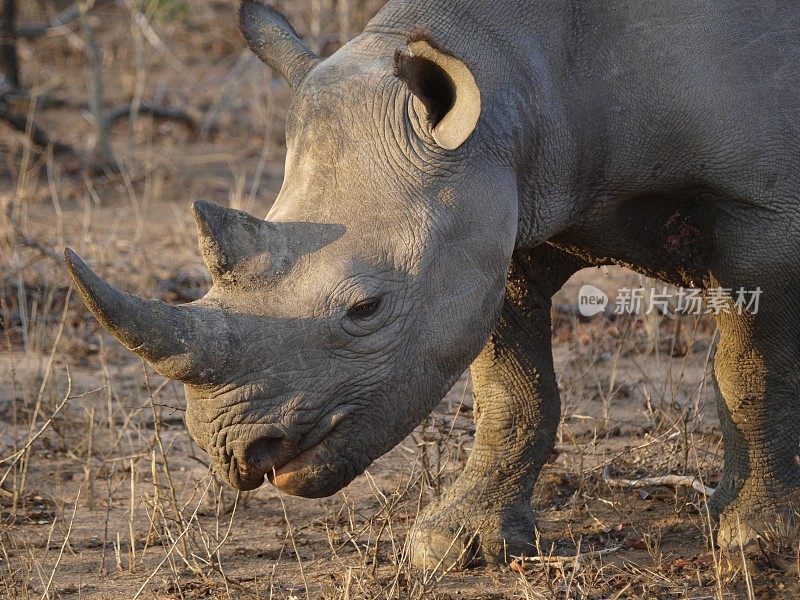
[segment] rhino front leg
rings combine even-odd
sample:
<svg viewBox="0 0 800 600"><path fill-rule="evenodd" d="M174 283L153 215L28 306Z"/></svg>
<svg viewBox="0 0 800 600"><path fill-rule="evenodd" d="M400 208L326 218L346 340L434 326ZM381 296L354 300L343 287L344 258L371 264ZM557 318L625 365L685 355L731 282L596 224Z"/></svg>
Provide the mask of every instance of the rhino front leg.
<svg viewBox="0 0 800 600"><path fill-rule="evenodd" d="M560 416L560 400L554 372L551 348L551 295L584 264L547 246L532 251L515 254L509 273L504 309L489 342L471 367L475 399L474 410L476 429L474 448L461 475L447 492L423 511L413 528L409 539L412 561L418 568L435 569L507 562L511 556L529 554L534 550L535 524L531 502L534 484L541 468L550 455Z"/></svg>
<svg viewBox="0 0 800 600"><path fill-rule="evenodd" d="M769 294L768 290L764 292L764 308L755 315L728 314L719 316L720 340L715 360L715 373L719 391L718 409L724 438L724 466L722 479L710 502L712 517L719 517L718 542L723 547L751 546L760 538L768 539L777 535L785 541L793 541L797 531L797 511L800 507L800 465L797 460L800 447L800 371L796 362L800 340L793 303Z"/></svg>

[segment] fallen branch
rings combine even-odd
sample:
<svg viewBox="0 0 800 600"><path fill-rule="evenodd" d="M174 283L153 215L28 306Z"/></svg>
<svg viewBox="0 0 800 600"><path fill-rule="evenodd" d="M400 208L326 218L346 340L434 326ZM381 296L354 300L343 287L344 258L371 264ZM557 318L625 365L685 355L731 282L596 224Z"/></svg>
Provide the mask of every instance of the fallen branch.
<svg viewBox="0 0 800 600"><path fill-rule="evenodd" d="M62 255L45 246L40 242L35 239L21 233L15 226L16 239L24 246L36 250L44 257L54 259L61 266L63 259Z"/></svg>
<svg viewBox="0 0 800 600"><path fill-rule="evenodd" d="M557 567L569 564L571 565L575 564L579 566L586 563L582 561L600 558L617 552L623 548L623 544L611 548L583 553L572 556L542 556L520 557L515 558L514 560L523 562Z"/></svg>
<svg viewBox="0 0 800 600"><path fill-rule="evenodd" d="M43 35L52 29L65 26L72 22L77 20L79 15L79 10L76 5L56 15L49 23L38 23L20 27L15 31L18 38L32 39Z"/></svg>
<svg viewBox="0 0 800 600"><path fill-rule="evenodd" d="M48 23L39 23L18 27L15 33L18 38L32 39L46 34L51 30L57 29L65 26L77 21L80 15L80 7L76 4L55 15ZM102 0L97 0L94 4L100 4Z"/></svg>
<svg viewBox="0 0 800 600"><path fill-rule="evenodd" d="M186 126L192 132L196 131L197 127L196 121L187 113L179 109L175 109L147 103L143 103L136 110L137 114L146 115L161 120L169 120L179 122ZM111 110L103 118L103 127L108 128L112 126L118 121L131 115L132 105L124 105Z"/></svg>
<svg viewBox="0 0 800 600"><path fill-rule="evenodd" d="M80 109L84 110L88 109L88 104L84 102L82 103L69 100L42 95L33 97L26 91L21 89L12 89L0 94L0 101L7 103L10 107L24 106L29 107L33 105L36 112L52 109Z"/></svg>
<svg viewBox="0 0 800 600"><path fill-rule="evenodd" d="M28 118L21 114L13 112L3 98L0 98L0 119L8 124L13 128L22 133L27 134L29 130ZM68 153L74 152L71 146L58 142L52 142L44 131L34 123L30 123L30 138L34 145L45 148L51 145L56 152Z"/></svg>
<svg viewBox="0 0 800 600"><path fill-rule="evenodd" d="M12 112L5 101L0 98L0 118L15 129L25 134L28 129L28 120L26 116ZM48 137L45 132L34 124L31 125L31 138L34 144L43 147L49 146L50 142Z"/></svg>
<svg viewBox="0 0 800 600"><path fill-rule="evenodd" d="M714 493L715 489L704 485L698 476L686 475L670 475L654 477L649 477L632 480L626 479L616 479L611 476L610 464L603 471L603 478L606 484L611 487L628 488L640 488L660 486L676 487L683 486L690 487L699 493L710 496Z"/></svg>

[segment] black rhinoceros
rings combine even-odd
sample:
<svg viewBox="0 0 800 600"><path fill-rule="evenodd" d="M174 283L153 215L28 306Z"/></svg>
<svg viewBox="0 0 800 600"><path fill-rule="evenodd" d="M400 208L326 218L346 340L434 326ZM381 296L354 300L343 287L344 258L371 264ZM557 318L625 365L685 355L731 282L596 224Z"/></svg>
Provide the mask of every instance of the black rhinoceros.
<svg viewBox="0 0 800 600"><path fill-rule="evenodd" d="M288 151L284 186L266 220L200 202L194 205L202 251L214 284L205 298L181 307L141 300L105 284L68 250L67 263L87 307L129 348L146 359L163 375L185 383L188 429L226 480L239 490L257 488L266 478L287 493L316 498L335 493L406 436L430 412L470 363L474 382L477 426L474 451L455 485L420 516L411 535L414 562L428 566L470 552L491 563L529 550L534 534L531 489L553 443L560 409L550 345L550 297L578 268L614 262L680 286L762 290L759 312L721 311L715 366L725 453L724 474L711 502L721 544L747 544L780 518L791 525L800 500L800 318L800 42L800 6L789 3L654 1L391 0L359 36L324 61L309 51L283 17L257 0L242 3L241 27L252 50L287 79L294 93L287 126Z"/></svg>

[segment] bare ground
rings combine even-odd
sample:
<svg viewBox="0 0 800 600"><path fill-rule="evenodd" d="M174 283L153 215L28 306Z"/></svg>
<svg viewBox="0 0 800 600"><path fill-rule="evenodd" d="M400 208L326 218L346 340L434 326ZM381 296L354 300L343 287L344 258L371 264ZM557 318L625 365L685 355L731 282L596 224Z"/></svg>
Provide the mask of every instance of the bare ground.
<svg viewBox="0 0 800 600"><path fill-rule="evenodd" d="M566 311L554 314L554 354L563 400L563 415L555 451L536 488L540 561L435 575L412 570L404 553L405 534L418 511L455 479L472 445L471 394L467 376L413 434L336 497L315 501L286 497L270 486L238 495L219 484L184 428L182 389L154 373L103 332L72 293L59 256L68 243L114 284L139 294L177 302L194 298L207 286L188 205L200 197L265 215L281 184L286 89L243 50L236 30L232 0L190 2L187 13L163 14L148 4L144 27L122 5L102 4L91 17L102 49L106 106L126 104L137 97L188 112L197 122L194 132L179 123L142 117L120 121L111 131L119 172L84 169L95 134L85 106L88 86L84 39L75 25L21 45L24 85L35 94L70 101L64 108L31 111L29 101L15 105L57 139L78 148L78 154L56 155L29 148L20 135L0 124L0 505L0 596L15 598L731 598L797 598L797 548L743 562L721 556L709 540L704 496L685 486L618 487L605 480L677 474L696 476L711 487L718 481L722 454L709 367L715 329L708 319L633 318L580 320ZM323 1L284 4L300 27L330 52L381 2L331 4ZM557 304L574 306L579 285L589 281L613 294L620 286L642 283L636 275L613 269L580 272L559 294ZM33 2L22 10L21 20L42 20L47 3Z"/></svg>

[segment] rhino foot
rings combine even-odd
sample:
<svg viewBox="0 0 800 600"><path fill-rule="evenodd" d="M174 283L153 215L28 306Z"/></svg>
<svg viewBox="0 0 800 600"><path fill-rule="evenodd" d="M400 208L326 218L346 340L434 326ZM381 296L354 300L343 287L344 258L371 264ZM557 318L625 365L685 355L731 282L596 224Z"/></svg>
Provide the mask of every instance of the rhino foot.
<svg viewBox="0 0 800 600"><path fill-rule="evenodd" d="M412 564L416 567L428 571L457 570L490 564L506 564L518 556L532 555L534 551L535 525L534 514L529 502L519 502L509 507L493 503L489 497L481 498L470 490L459 490L456 484L447 494L427 507L419 516L409 535L408 543Z"/></svg>
<svg viewBox="0 0 800 600"><path fill-rule="evenodd" d="M800 487L783 494L767 495L749 495L743 492L719 511L719 522L716 535L718 546L732 553L739 553L743 550L747 554L778 550L789 547L795 547L798 540L798 529L800 510Z"/></svg>

